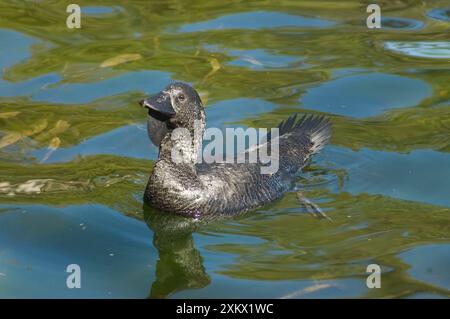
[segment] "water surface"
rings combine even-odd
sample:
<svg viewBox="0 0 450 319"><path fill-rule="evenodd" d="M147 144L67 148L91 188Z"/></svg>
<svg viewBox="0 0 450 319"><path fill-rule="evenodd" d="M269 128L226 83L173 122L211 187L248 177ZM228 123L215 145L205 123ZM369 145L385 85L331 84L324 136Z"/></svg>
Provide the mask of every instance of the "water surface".
<svg viewBox="0 0 450 319"><path fill-rule="evenodd" d="M448 298L450 294L450 73L448 1L383 3L383 29L366 29L365 1L236 1L226 6L220 1L78 1L82 8L82 29L68 30L66 26L66 1L4 1L0 3L0 280L0 297L51 298L209 298L213 297L310 298L393 297L414 298ZM174 80L192 84L204 99L209 127L271 127L295 112L324 114L332 118L334 134L331 142L298 177L298 188L328 214L334 222L314 219L297 201L294 193L245 216L203 224L193 224L184 219L163 214L142 205L143 191L158 151L146 137L145 115L137 103L144 96L158 91ZM366 288L366 265L376 263L382 267L382 289ZM65 268L70 264L79 264L82 271L82 289L67 289Z"/></svg>

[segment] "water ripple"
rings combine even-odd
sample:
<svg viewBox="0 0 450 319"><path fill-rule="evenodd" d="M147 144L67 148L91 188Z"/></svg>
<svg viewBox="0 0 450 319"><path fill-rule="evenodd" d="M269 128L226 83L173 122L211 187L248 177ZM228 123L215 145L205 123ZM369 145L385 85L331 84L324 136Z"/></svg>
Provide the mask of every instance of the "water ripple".
<svg viewBox="0 0 450 319"><path fill-rule="evenodd" d="M212 20L183 25L179 30L181 32L195 32L207 30L222 29L259 29L285 27L315 27L324 28L333 26L335 23L331 21L315 18L298 16L277 12L256 11L252 12L238 13L229 15L225 15Z"/></svg>
<svg viewBox="0 0 450 319"><path fill-rule="evenodd" d="M123 9L117 7L99 6L84 6L80 8L82 13L83 14L99 16L103 15L110 14L116 11L122 11Z"/></svg>
<svg viewBox="0 0 450 319"><path fill-rule="evenodd" d="M415 20L413 19L393 17L386 17L381 19L381 24L383 29L402 30L414 30L421 29L424 25L425 24L421 21Z"/></svg>
<svg viewBox="0 0 450 319"><path fill-rule="evenodd" d="M431 17L431 18L443 21L450 22L450 7L448 8L437 8L430 10L427 14L427 16Z"/></svg>
<svg viewBox="0 0 450 319"><path fill-rule="evenodd" d="M415 42L397 41L389 41L384 43L384 47L389 50L406 55L416 57L438 59L450 59L450 41L419 41Z"/></svg>

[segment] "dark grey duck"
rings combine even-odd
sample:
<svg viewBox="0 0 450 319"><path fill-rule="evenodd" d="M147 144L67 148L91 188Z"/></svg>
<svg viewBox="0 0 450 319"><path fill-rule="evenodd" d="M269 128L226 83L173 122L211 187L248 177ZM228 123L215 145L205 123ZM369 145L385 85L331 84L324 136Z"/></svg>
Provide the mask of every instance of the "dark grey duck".
<svg viewBox="0 0 450 319"><path fill-rule="evenodd" d="M236 215L262 206L280 197L294 187L297 172L307 164L312 155L320 151L329 140L331 135L331 122L321 115L302 115L294 114L279 124L279 170L272 174L261 174L262 163L198 163L198 151L202 144L206 121L203 104L197 92L185 83L173 83L157 94L139 103L148 110L148 133L153 143L159 146L159 157L155 164L147 185L144 196L144 202L158 209L196 218L221 215ZM308 209L320 216L325 216L316 205L299 195L299 197ZM174 135L177 128L186 129L190 134L189 142ZM172 151L174 147L181 150L182 162L173 160ZM261 145L269 148L273 140L268 139L267 145Z"/></svg>

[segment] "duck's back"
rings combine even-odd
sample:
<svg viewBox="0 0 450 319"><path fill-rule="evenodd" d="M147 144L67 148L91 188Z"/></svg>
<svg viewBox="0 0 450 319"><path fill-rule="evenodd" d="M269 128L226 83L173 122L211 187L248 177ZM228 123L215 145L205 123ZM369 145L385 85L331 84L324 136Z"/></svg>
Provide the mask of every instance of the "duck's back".
<svg viewBox="0 0 450 319"><path fill-rule="evenodd" d="M242 164L232 163L216 163L210 164L204 163L196 165L197 175L204 189L203 200L201 204L200 211L211 214L237 214L266 204L278 198L291 188L295 181L297 171L305 165L312 155L318 152L328 141L331 135L330 121L321 116L304 116L300 118L295 114L279 125L278 151L278 170L270 174L262 174L261 167L268 164L254 163L248 163L248 156L246 156L247 162Z"/></svg>
<svg viewBox="0 0 450 319"><path fill-rule="evenodd" d="M282 178L282 174L277 173L271 175L265 174L261 174L259 164L200 164L198 167L198 176L204 187L204 201L202 201L200 210L207 214L223 214L227 215L240 213L268 203L280 197L286 191L290 188L290 182Z"/></svg>

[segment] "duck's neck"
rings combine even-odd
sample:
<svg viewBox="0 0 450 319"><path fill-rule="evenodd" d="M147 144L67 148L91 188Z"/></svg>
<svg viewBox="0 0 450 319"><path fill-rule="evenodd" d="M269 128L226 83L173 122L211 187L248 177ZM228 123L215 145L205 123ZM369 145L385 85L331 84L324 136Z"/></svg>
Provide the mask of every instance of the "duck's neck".
<svg viewBox="0 0 450 319"><path fill-rule="evenodd" d="M194 124L187 128L177 128L168 132L161 141L159 152L159 159L170 162L176 165L181 164L192 166L199 162L201 155L203 136L205 128L205 118L203 114L200 119L194 121Z"/></svg>

